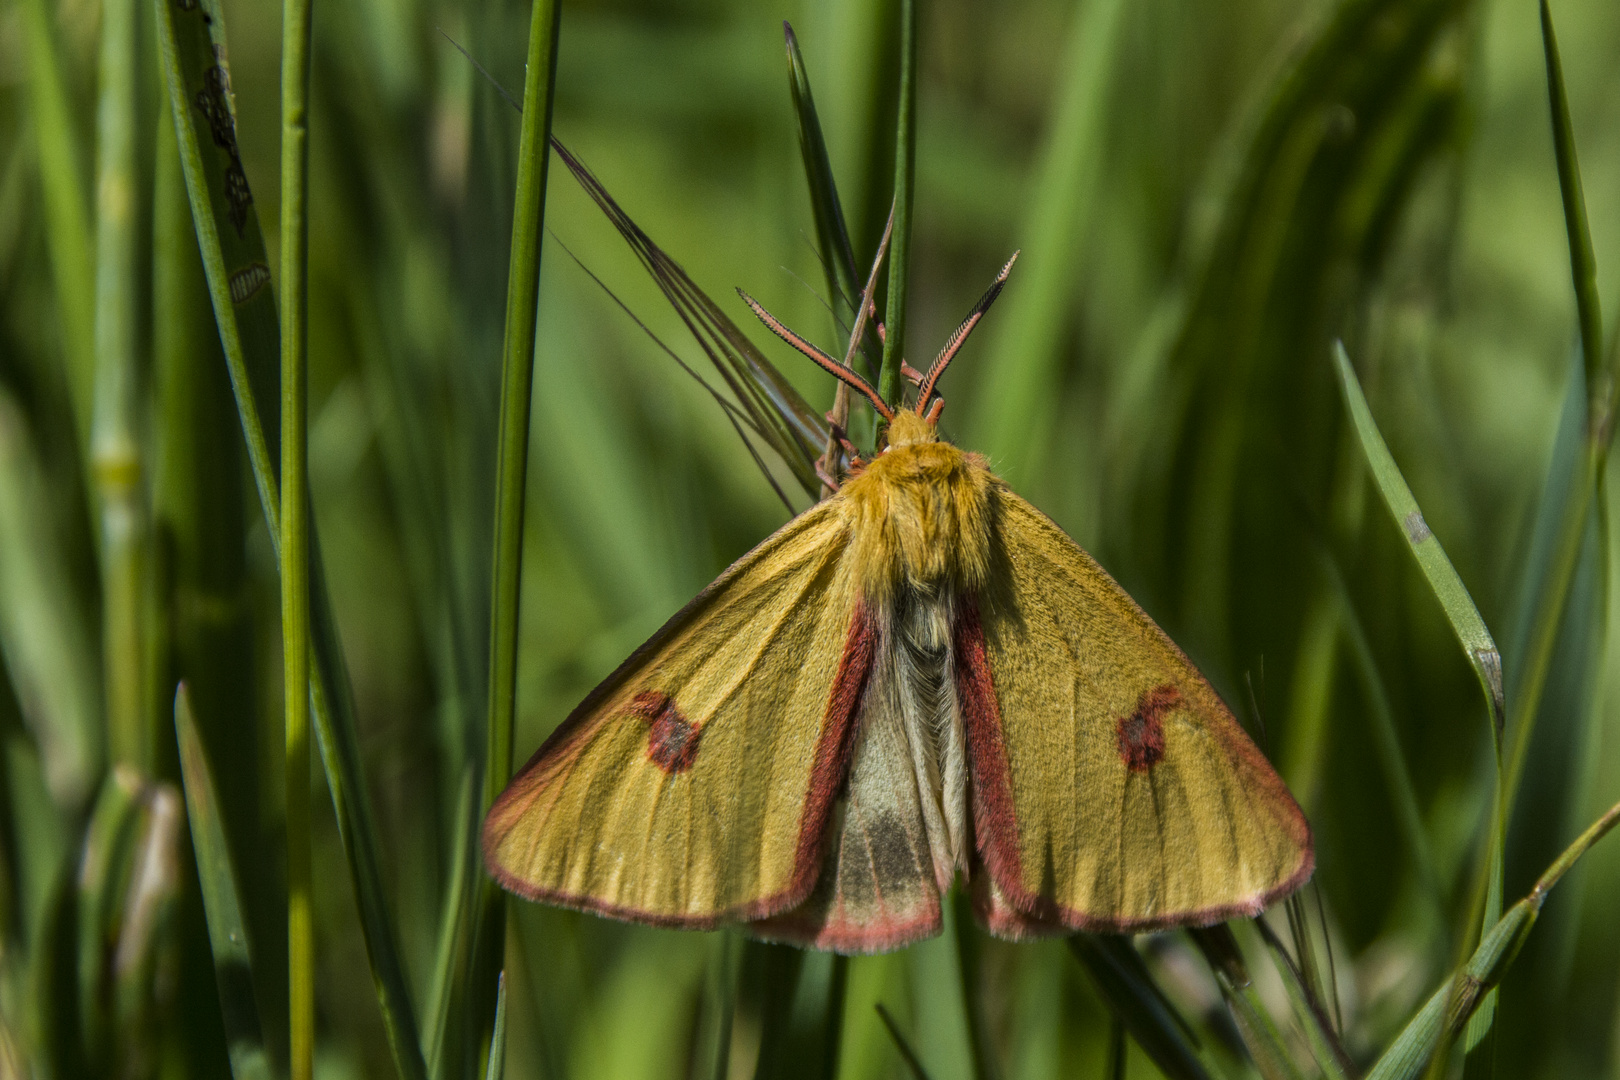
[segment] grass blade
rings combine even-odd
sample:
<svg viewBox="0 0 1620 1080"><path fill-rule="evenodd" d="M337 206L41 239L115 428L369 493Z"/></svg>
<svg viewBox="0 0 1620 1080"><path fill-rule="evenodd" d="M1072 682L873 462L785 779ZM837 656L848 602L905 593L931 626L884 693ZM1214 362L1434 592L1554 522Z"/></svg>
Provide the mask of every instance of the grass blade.
<svg viewBox="0 0 1620 1080"><path fill-rule="evenodd" d="M1620 803L1616 804L1584 831L1539 878L1531 893L1510 908L1482 939L1469 961L1437 990L1366 1075L1366 1080L1415 1080L1443 1040L1456 1037L1483 999L1504 977L1531 932L1548 894L1579 859L1620 821Z"/></svg>
<svg viewBox="0 0 1620 1080"><path fill-rule="evenodd" d="M1584 454L1578 455L1571 467L1575 472L1562 515L1545 583L1535 604L1523 674L1513 706L1514 734L1508 756L1505 802L1511 810L1536 720L1569 587L1574 578L1588 512L1613 434L1612 411L1601 358L1601 316L1595 286L1595 265L1561 65L1550 12L1544 0L1540 8L1554 140L1579 323L1587 408Z"/></svg>
<svg viewBox="0 0 1620 1080"><path fill-rule="evenodd" d="M1080 933L1066 939L1071 951L1089 974L1112 1012L1148 1056L1170 1080L1212 1080L1194 1044L1190 1029L1161 991L1128 938Z"/></svg>
<svg viewBox="0 0 1620 1080"><path fill-rule="evenodd" d="M957 890L951 900L954 905L954 925L950 927L954 933L967 1038L971 1050L974 1080L996 1080L999 1074L993 1055L990 1026L984 1009L981 958L982 941L978 937L977 922L972 913L971 899L965 890Z"/></svg>
<svg viewBox="0 0 1620 1080"><path fill-rule="evenodd" d="M112 983L114 978L112 958L117 946L124 885L132 856L144 785L139 775L128 765L115 766L107 775L86 824L77 873L78 961L78 1018L84 1055L93 1067L110 1071L113 1059Z"/></svg>
<svg viewBox="0 0 1620 1080"><path fill-rule="evenodd" d="M254 991L252 949L211 769L193 716L187 687L182 683L175 697L174 716L188 819L205 912L219 998L234 1080L270 1080L271 1072Z"/></svg>
<svg viewBox="0 0 1620 1080"><path fill-rule="evenodd" d="M1591 426L1595 430L1603 428L1610 420L1601 410L1606 403L1599 390L1602 367L1602 319L1596 284L1596 266L1584 198L1567 93L1548 0L1540 0L1539 9L1554 147L1565 219L1580 335L1581 349L1588 386L1593 388Z"/></svg>
<svg viewBox="0 0 1620 1080"><path fill-rule="evenodd" d="M510 779L517 691L520 590L531 405L545 207L561 8L557 0L532 0L515 199L510 248L503 344L489 634L490 663L486 721L486 740L480 820ZM498 986L505 948L505 895L488 876L479 875L474 943L463 987L444 996L447 1008L469 994L472 1045L492 1063L498 1053L491 1042L500 1004L487 998ZM476 845L467 854L477 859Z"/></svg>
<svg viewBox="0 0 1620 1080"><path fill-rule="evenodd" d="M906 303L915 180L916 136L917 26L916 0L900 0L900 72L896 126L894 176L894 224L890 250L883 355L878 387L880 396L892 405L899 405L902 396L901 369L906 329Z"/></svg>
<svg viewBox="0 0 1620 1080"><path fill-rule="evenodd" d="M924 1068L917 1054L900 1031L892 1016L883 1004L879 1003L875 1007L878 1014L914 1080L930 1080L929 1075Z"/></svg>
<svg viewBox="0 0 1620 1080"><path fill-rule="evenodd" d="M1319 1069L1328 1080L1343 1080L1356 1074L1355 1066L1338 1036L1317 995L1315 987L1289 953L1263 917L1253 921L1282 973L1284 986L1295 1014L1310 1046ZM1308 939L1301 935L1296 935L1302 955L1309 948Z"/></svg>
<svg viewBox="0 0 1620 1080"><path fill-rule="evenodd" d="M103 734L99 704L100 677L89 619L76 603L71 574L50 513L51 495L27 422L10 392L0 388L0 648L23 721L37 745L51 798L57 805L77 811L89 796L100 769Z"/></svg>
<svg viewBox="0 0 1620 1080"><path fill-rule="evenodd" d="M1028 468L1054 423L1060 398L1050 391L1059 379L1064 350L1064 332L1072 322L1078 280L1086 263L1086 232L1101 175L1108 112L1123 0L1090 0L1076 7L1060 71L1065 72L1041 150L1031 203L1019 231L1022 254L1020 281L998 317L996 335L987 355L1003 358L996 372L995 393L987 399L974 444L1015 469Z"/></svg>
<svg viewBox="0 0 1620 1080"><path fill-rule="evenodd" d="M274 547L281 545L278 451L270 440L278 430L276 376L279 335L263 240L237 149L228 71L218 60L226 54L223 15L214 0L155 0L160 51L202 258L260 502ZM396 937L378 865L374 827L359 758L352 698L321 565L318 537L312 521L309 538L312 717L343 846L348 860L383 1020L396 1066L405 1080L425 1080L426 1073Z"/></svg>
<svg viewBox="0 0 1620 1080"><path fill-rule="evenodd" d="M700 1020L697 1064L690 1075L701 1080L726 1080L729 1075L738 979L738 936L731 931L721 931L711 947Z"/></svg>
<svg viewBox="0 0 1620 1080"><path fill-rule="evenodd" d="M1504 775L1504 731L1506 712L1501 655L1474 602L1426 521L1375 423L1342 343L1335 343L1334 355L1341 391L1363 453L1385 503L1445 615L1479 683L1485 703L1496 764L1492 816L1487 842L1489 867L1482 913L1486 926L1494 924L1500 913L1508 789ZM1362 667L1366 667L1365 637L1353 638Z"/></svg>
<svg viewBox="0 0 1620 1080"><path fill-rule="evenodd" d="M1341 610L1341 624L1357 671L1360 676L1371 722L1371 731L1393 807L1414 867L1433 916L1433 928L1438 931L1445 919L1445 891L1439 876L1412 775L1401 742L1388 692L1362 621L1339 571L1330 559L1324 558L1325 572L1338 591Z"/></svg>
<svg viewBox="0 0 1620 1080"><path fill-rule="evenodd" d="M785 464L806 493L814 497L821 487L814 468L828 437L827 424L744 333L640 227L624 211L595 176L555 138L551 144L575 178L626 240L720 375L736 402L740 435L753 452L744 428L758 436Z"/></svg>
<svg viewBox="0 0 1620 1080"><path fill-rule="evenodd" d="M310 817L310 499L308 480L308 138L308 107L312 18L312 0L283 0L281 90L281 252L280 297L281 443L279 555L285 724L285 827L286 833L290 1080L313 1080L316 1006Z"/></svg>
<svg viewBox="0 0 1620 1080"><path fill-rule="evenodd" d="M108 750L112 760L150 771L152 731L144 710L143 618L145 537L147 526L139 414L141 387L137 367L137 262L140 230L137 168L138 6L136 0L110 0L103 10L97 115L96 250L94 327L95 363L90 461L97 499L103 602L103 654Z"/></svg>
<svg viewBox="0 0 1620 1080"><path fill-rule="evenodd" d="M1243 1041L1257 1069L1266 1080L1304 1080L1304 1076L1271 1015L1259 999L1248 971L1246 962L1229 925L1222 923L1206 928L1193 928L1188 932L1208 964Z"/></svg>
<svg viewBox="0 0 1620 1080"><path fill-rule="evenodd" d="M789 73L789 85L797 126L800 148L817 236L817 246L826 275L829 298L836 316L846 329L852 325L862 285L835 179L800 46L790 24L783 22Z"/></svg>
<svg viewBox="0 0 1620 1080"><path fill-rule="evenodd" d="M1388 509L1436 597L1480 685L1491 724L1491 734L1499 753L1505 716L1501 655L1475 604L1436 537L1432 533L1374 421L1342 343L1335 345L1335 358L1341 389L1369 468Z"/></svg>
<svg viewBox="0 0 1620 1080"><path fill-rule="evenodd" d="M29 68L29 104L33 114L51 265L64 346L66 382L81 449L90 445L95 359L94 322L82 316L95 308L95 276L88 200L67 87L60 69L61 58L51 26L51 9L46 0L25 0L20 4Z"/></svg>
<svg viewBox="0 0 1620 1080"><path fill-rule="evenodd" d="M505 1059L507 1000L505 971L498 976L489 1049L485 1074L485 1080L503 1080Z"/></svg>

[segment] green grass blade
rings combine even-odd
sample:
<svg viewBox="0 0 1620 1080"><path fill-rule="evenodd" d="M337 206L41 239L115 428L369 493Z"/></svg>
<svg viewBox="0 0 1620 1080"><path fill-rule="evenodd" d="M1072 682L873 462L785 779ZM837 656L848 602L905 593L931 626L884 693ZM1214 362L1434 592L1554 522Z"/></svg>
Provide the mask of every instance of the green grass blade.
<svg viewBox="0 0 1620 1080"><path fill-rule="evenodd" d="M834 355L842 355L854 326L863 283L855 257L804 59L791 25L784 23L790 90L797 124L801 159L804 166L817 237L817 248L826 276L831 314L845 347ZM871 415L864 410L852 420L849 411L849 388L841 382L836 389L833 417L842 422L850 439L858 445L871 445ZM863 333L860 349L866 361L866 375L876 381L881 363L881 346L875 335Z"/></svg>
<svg viewBox="0 0 1620 1080"><path fill-rule="evenodd" d="M505 972L503 970L498 977L489 1047L484 1080L501 1080L504 1075L506 1040L507 997Z"/></svg>
<svg viewBox="0 0 1620 1080"><path fill-rule="evenodd" d="M1060 70L1063 74L1039 158L1032 199L1019 231L1021 258L1017 285L1005 299L987 355L997 359L993 394L985 401L973 444L1014 470L1032 470L1037 450L1052 430L1061 398L1051 391L1060 378L1066 330L1070 327L1087 257L1086 233L1102 170L1111 85L1113 81L1123 0L1089 0L1075 7Z"/></svg>
<svg viewBox="0 0 1620 1080"><path fill-rule="evenodd" d="M1329 1080L1343 1080L1356 1074L1355 1067L1317 996L1316 989L1303 970L1305 964L1297 964L1263 917L1254 922L1281 972L1283 983L1295 1015L1310 1047L1319 1071ZM1303 956L1308 955L1309 939L1300 934L1295 934Z"/></svg>
<svg viewBox="0 0 1620 1080"><path fill-rule="evenodd" d="M224 825L217 790L191 708L189 692L183 683L175 697L174 716L188 819L205 912L217 986L234 1080L270 1080L271 1072L254 990L252 949Z"/></svg>
<svg viewBox="0 0 1620 1080"><path fill-rule="evenodd" d="M22 0L20 5L29 69L29 103L33 114L48 243L66 361L66 383L76 423L79 447L88 449L90 442L95 360L94 322L83 315L95 309L95 272L88 199L71 104L61 68L61 57L51 25L51 7L46 0Z"/></svg>
<svg viewBox="0 0 1620 1080"><path fill-rule="evenodd" d="M1587 828L1543 873L1530 893L1511 908L1486 933L1468 962L1432 995L1366 1075L1366 1080L1415 1080L1442 1040L1456 1037L1483 1000L1505 975L1531 932L1548 893L1597 841L1620 823L1620 803L1616 804Z"/></svg>
<svg viewBox="0 0 1620 1080"><path fill-rule="evenodd" d="M972 909L971 899L965 890L957 890L949 901L955 906L953 924L950 928L954 933L967 1038L972 1057L974 1080L995 1080L1000 1075L993 1056L992 1034L984 1006L981 953L983 945Z"/></svg>
<svg viewBox="0 0 1620 1080"><path fill-rule="evenodd" d="M1193 941L1205 958L1252 1061L1265 1080L1304 1080L1304 1074L1296 1062L1277 1025L1256 992L1244 957L1229 924L1222 923L1206 928L1192 928L1189 932Z"/></svg>
<svg viewBox="0 0 1620 1080"><path fill-rule="evenodd" d="M727 1080L729 1075L738 980L738 936L732 931L723 931L714 937L710 953L698 1034L698 1062L690 1075L701 1080Z"/></svg>
<svg viewBox="0 0 1620 1080"><path fill-rule="evenodd" d="M1508 787L1504 775L1504 738L1506 707L1500 651L1439 541L1432 533L1377 427L1342 343L1335 343L1334 355L1341 391L1364 456L1392 518L1430 586L1479 683L1485 703L1496 764L1492 800L1492 814L1487 837L1489 867L1482 908L1485 927L1494 924L1500 914ZM1371 658L1363 634L1353 638L1360 667L1365 669Z"/></svg>
<svg viewBox="0 0 1620 1080"><path fill-rule="evenodd" d="M277 464L279 455L277 400L279 331L263 241L238 152L227 70L216 59L225 55L223 12L210 0L184 6L174 0L156 0L158 42L206 276L262 510L275 548L281 545ZM358 751L353 702L321 566L318 536L311 522L309 543L312 713L321 757L354 887L380 1007L396 1066L405 1080L425 1080L426 1074L405 976L376 854L376 839Z"/></svg>
<svg viewBox="0 0 1620 1080"><path fill-rule="evenodd" d="M510 779L517 697L520 592L531 404L544 220L560 24L560 4L555 0L532 0L507 289L502 362L489 636L490 663L486 723L486 742L480 820ZM463 987L445 996L446 1005L470 996L473 1044L493 1062L497 1053L490 1042L500 1007L488 999L499 981L505 948L505 895L490 878L478 874L475 940Z"/></svg>
<svg viewBox="0 0 1620 1080"><path fill-rule="evenodd" d="M1583 361L1593 409L1588 421L1594 431L1604 429L1611 420L1603 413L1608 400L1602 395L1601 377L1603 360L1602 318L1596 283L1597 270L1588 221L1569 106L1556 37L1548 0L1540 0L1539 8L1554 148L1567 234Z"/></svg>
<svg viewBox="0 0 1620 1080"><path fill-rule="evenodd" d="M99 702L100 673L91 623L77 601L70 569L51 514L51 492L25 416L10 392L0 387L0 649L22 719L37 746L52 801L76 813L90 795L101 766L103 732Z"/></svg>
<svg viewBox="0 0 1620 1080"><path fill-rule="evenodd" d="M171 1004L161 982L173 968L179 943L177 938L182 876L179 839L183 815L180 793L166 781L145 785L132 839L127 883L122 893L117 945L112 957L115 1069L123 1075L138 1075L160 1059L166 1014Z"/></svg>
<svg viewBox="0 0 1620 1080"><path fill-rule="evenodd" d="M137 94L138 80L137 0L112 0L103 8L97 113L96 248L94 327L95 363L90 459L98 503L103 604L103 655L108 747L111 760L150 770L152 733L144 707L142 610L147 522L139 413L141 394L137 352L137 263L140 239L139 207Z"/></svg>
<svg viewBox="0 0 1620 1080"><path fill-rule="evenodd" d="M486 809L504 787L511 771L512 723L515 710L518 607L529 436L529 421L539 294L539 281L560 11L554 0L535 0L532 6L519 154L519 170L511 242L503 354L490 638L491 664L484 799Z"/></svg>
<svg viewBox="0 0 1620 1080"><path fill-rule="evenodd" d="M821 1080L837 1080L841 1063L845 1013L847 1006L850 958L845 955L834 955L831 959L831 967L826 998L821 1067Z"/></svg>
<svg viewBox="0 0 1620 1080"><path fill-rule="evenodd" d="M264 820L280 811L266 806L262 748L265 735L260 672L254 660L256 606L241 602L251 588L247 546L248 512L241 436L200 259L172 124L166 112L158 115L153 234L153 331L153 482L152 561L156 595L147 706L157 716L173 716L177 682L184 681L198 737L216 775L224 779L219 810L232 861L241 874L246 923L259 946L280 955L285 911L282 865L259 857L270 835ZM207 944L206 909L187 898L186 977L179 1008L192 1012L212 1011L218 994L209 964L194 959ZM256 998L281 1008L286 998L281 964L256 967ZM162 737L157 773L178 779L184 776L173 726ZM227 1060L224 1027L213 1038L189 1040L192 1059ZM282 1020L263 1015L265 1030L282 1030Z"/></svg>
<svg viewBox="0 0 1620 1080"><path fill-rule="evenodd" d="M1337 567L1330 563L1326 571L1338 590L1341 606L1341 623L1365 696L1373 739L1396 816L1413 864L1434 918L1433 929L1437 931L1445 922L1445 891L1440 879L1414 782L1401 742L1388 692L1362 621Z"/></svg>
<svg viewBox="0 0 1620 1080"><path fill-rule="evenodd" d="M312 885L310 761L310 495L308 481L308 258L309 100L312 0L282 0L281 129L280 417L281 441L279 557L285 724L285 839L286 845L290 1080L312 1080L314 1071L316 997Z"/></svg>
<svg viewBox="0 0 1620 1080"><path fill-rule="evenodd" d="M1540 10L1554 144L1570 254L1571 272L1577 307L1586 402L1584 451L1571 464L1571 485L1563 509L1545 581L1534 610L1518 696L1513 703L1514 734L1508 760L1505 804L1511 812L1538 713L1568 592L1575 575L1589 508L1613 434L1612 411L1602 368L1601 312L1596 292L1596 270L1560 59L1549 8L1543 1Z"/></svg>
<svg viewBox="0 0 1620 1080"><path fill-rule="evenodd" d="M555 138L551 143L574 177L627 242L714 366L732 396L728 399L710 389L768 480L776 485L749 437L749 432L766 444L791 472L806 493L815 496L821 487L814 468L828 438L828 425L722 309L627 214L590 170ZM660 340L659 344L684 368L684 362Z"/></svg>
<svg viewBox="0 0 1620 1080"><path fill-rule="evenodd" d="M826 276L829 299L835 313L847 327L852 326L857 302L863 285L854 255L843 210L803 56L791 25L783 23L789 75L789 85L797 126L801 159L804 167L817 238L817 245Z"/></svg>
<svg viewBox="0 0 1620 1080"><path fill-rule="evenodd" d="M1071 951L1087 971L1112 1012L1148 1056L1170 1080L1212 1080L1193 1042L1190 1029L1161 991L1128 938L1081 933L1066 939Z"/></svg>
<svg viewBox="0 0 1620 1080"><path fill-rule="evenodd" d="M439 1071L446 1067L445 1055L453 1034L449 1028L460 1013L458 995L471 953L474 920L483 886L477 843L480 792L476 770L469 765L464 771L461 788L455 806L453 845L449 858L450 875L445 888L445 898L441 914L432 975L424 999L423 1053L432 1070Z"/></svg>
<svg viewBox="0 0 1620 1080"><path fill-rule="evenodd" d="M139 775L128 765L115 766L107 775L86 824L77 874L78 960L78 1016L84 1055L93 1066L111 1069L113 1053L113 955L117 946L121 909L140 814L143 783Z"/></svg>
<svg viewBox="0 0 1620 1080"><path fill-rule="evenodd" d="M917 0L900 0L899 91L896 120L894 175L894 226L890 249L883 354L878 387L880 397L897 407L903 396L900 369L905 345L907 291L912 233L916 148L917 18Z"/></svg>
<svg viewBox="0 0 1620 1080"><path fill-rule="evenodd" d="M1335 345L1335 359L1342 392L1369 468L1387 507L1438 601L1479 682L1491 724L1491 734L1499 749L1506 715L1500 653L1471 596L1426 521L1376 425L1342 343Z"/></svg>
<svg viewBox="0 0 1620 1080"><path fill-rule="evenodd" d="M879 1003L875 1006L876 1010L895 1046L910 1073L913 1080L931 1080L916 1052L901 1032L895 1021L883 1004Z"/></svg>

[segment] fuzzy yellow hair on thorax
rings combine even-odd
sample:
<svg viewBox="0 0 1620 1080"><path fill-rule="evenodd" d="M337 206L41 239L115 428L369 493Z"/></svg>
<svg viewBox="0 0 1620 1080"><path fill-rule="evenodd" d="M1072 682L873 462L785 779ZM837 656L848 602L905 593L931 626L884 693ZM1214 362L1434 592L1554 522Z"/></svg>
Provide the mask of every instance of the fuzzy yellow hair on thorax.
<svg viewBox="0 0 1620 1080"><path fill-rule="evenodd" d="M887 449L844 485L839 494L852 535L854 564L863 595L874 601L888 601L898 587L932 590L942 587L976 593L985 583L988 572L991 522L990 501L996 480L980 458L939 439L934 424L911 413L898 410L891 424Z"/></svg>

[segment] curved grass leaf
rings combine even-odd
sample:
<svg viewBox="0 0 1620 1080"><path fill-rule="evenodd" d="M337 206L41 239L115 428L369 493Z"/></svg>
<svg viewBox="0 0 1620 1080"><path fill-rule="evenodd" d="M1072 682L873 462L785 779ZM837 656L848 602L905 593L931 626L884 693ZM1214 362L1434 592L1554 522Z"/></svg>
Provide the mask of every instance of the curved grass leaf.
<svg viewBox="0 0 1620 1080"><path fill-rule="evenodd" d="M1170 1080L1211 1080L1211 1074L1203 1063L1190 1028L1162 992L1128 938L1080 933L1069 937L1066 944L1088 973L1112 1012L1148 1056Z"/></svg>
<svg viewBox="0 0 1620 1080"><path fill-rule="evenodd" d="M1438 539L1433 535L1375 423L1343 345L1335 343L1335 361L1343 395L1370 471L1396 524L1435 595L1482 689L1493 738L1499 752L1506 712L1500 653L1470 594L1458 576Z"/></svg>
<svg viewBox="0 0 1620 1080"><path fill-rule="evenodd" d="M1529 894L1508 910L1483 938L1471 958L1440 987L1368 1072L1365 1080L1415 1080L1443 1040L1455 1039L1483 1000L1508 971L1533 928L1548 893L1579 859L1620 820L1620 803L1616 804L1584 831L1543 874Z"/></svg>
<svg viewBox="0 0 1620 1080"><path fill-rule="evenodd" d="M280 549L277 413L279 332L263 239L237 147L228 69L220 62L225 53L223 13L212 0L156 0L159 49L202 257L260 502L273 545ZM312 521L310 535L311 706L320 752L355 892L381 1013L396 1066L405 1080L425 1080L426 1074L407 984L377 858L376 837L359 757L352 697L324 577L317 534Z"/></svg>
<svg viewBox="0 0 1620 1080"><path fill-rule="evenodd" d="M1255 991L1244 957L1229 924L1223 923L1205 928L1190 928L1189 934L1205 958L1242 1039L1257 1069L1266 1080L1304 1080L1304 1074L1296 1062L1277 1025Z"/></svg>
<svg viewBox="0 0 1620 1080"><path fill-rule="evenodd" d="M1319 1070L1329 1080L1344 1080L1357 1074L1355 1066L1316 995L1315 985L1302 970L1303 964L1297 963L1263 917L1253 921L1272 954L1283 977L1283 983L1297 1020L1306 1037ZM1308 955L1308 940L1303 933L1296 933L1295 940L1301 942L1302 959ZM1290 924L1294 925L1294 912L1290 910Z"/></svg>
<svg viewBox="0 0 1620 1080"><path fill-rule="evenodd" d="M209 941L234 1080L270 1080L271 1072L254 991L252 950L213 776L192 713L188 689L183 683L176 692L174 717L189 826L208 927Z"/></svg>
<svg viewBox="0 0 1620 1080"><path fill-rule="evenodd" d="M1343 398L1365 458L1384 501L1428 583L1479 682L1486 707L1496 763L1492 818L1488 842L1490 867L1483 911L1487 924L1494 923L1500 911L1505 838L1504 731L1506 707L1501 654L1470 595L1426 521L1376 425L1342 343L1334 343L1334 359ZM1366 667L1365 649L1358 645L1358 656Z"/></svg>
<svg viewBox="0 0 1620 1080"><path fill-rule="evenodd" d="M118 946L124 895L128 882L142 806L144 784L138 774L125 764L108 772L86 824L77 873L78 965L78 1018L85 1057L96 1067L110 1068L113 1049L113 958Z"/></svg>
<svg viewBox="0 0 1620 1080"><path fill-rule="evenodd" d="M683 269L632 220L601 183L564 145L553 137L552 145L566 166L630 246L729 388L743 422L738 434L748 443L744 428L754 433L780 458L806 493L814 497L821 487L814 468L828 437L828 425L731 319L696 285Z"/></svg>
<svg viewBox="0 0 1620 1080"><path fill-rule="evenodd" d="M829 296L836 315L845 330L852 326L862 285L834 175L801 50L791 25L784 22L784 34L789 73L789 85L797 126L800 148L817 236L817 246L826 275ZM867 373L875 378L874 370Z"/></svg>
<svg viewBox="0 0 1620 1080"><path fill-rule="evenodd" d="M51 513L51 494L26 418L10 392L0 387L0 652L23 719L38 748L52 802L77 811L91 794L100 769L103 739L99 702L100 679L95 642L88 618L76 602L73 580Z"/></svg>

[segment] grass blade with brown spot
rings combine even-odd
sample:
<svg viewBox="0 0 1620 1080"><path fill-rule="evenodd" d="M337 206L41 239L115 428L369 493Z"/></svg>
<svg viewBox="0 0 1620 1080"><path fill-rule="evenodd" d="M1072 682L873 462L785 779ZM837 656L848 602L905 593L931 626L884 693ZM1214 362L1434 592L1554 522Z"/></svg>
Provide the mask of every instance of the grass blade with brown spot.
<svg viewBox="0 0 1620 1080"><path fill-rule="evenodd" d="M260 503L273 546L280 547L278 366L279 332L264 244L236 142L235 119L229 91L223 12L214 0L156 0L159 59L168 90L197 237ZM378 861L376 836L359 755L353 699L324 576L317 532L310 522L311 710L326 778L355 893L379 1006L395 1063L405 1080L426 1080L414 1013Z"/></svg>

